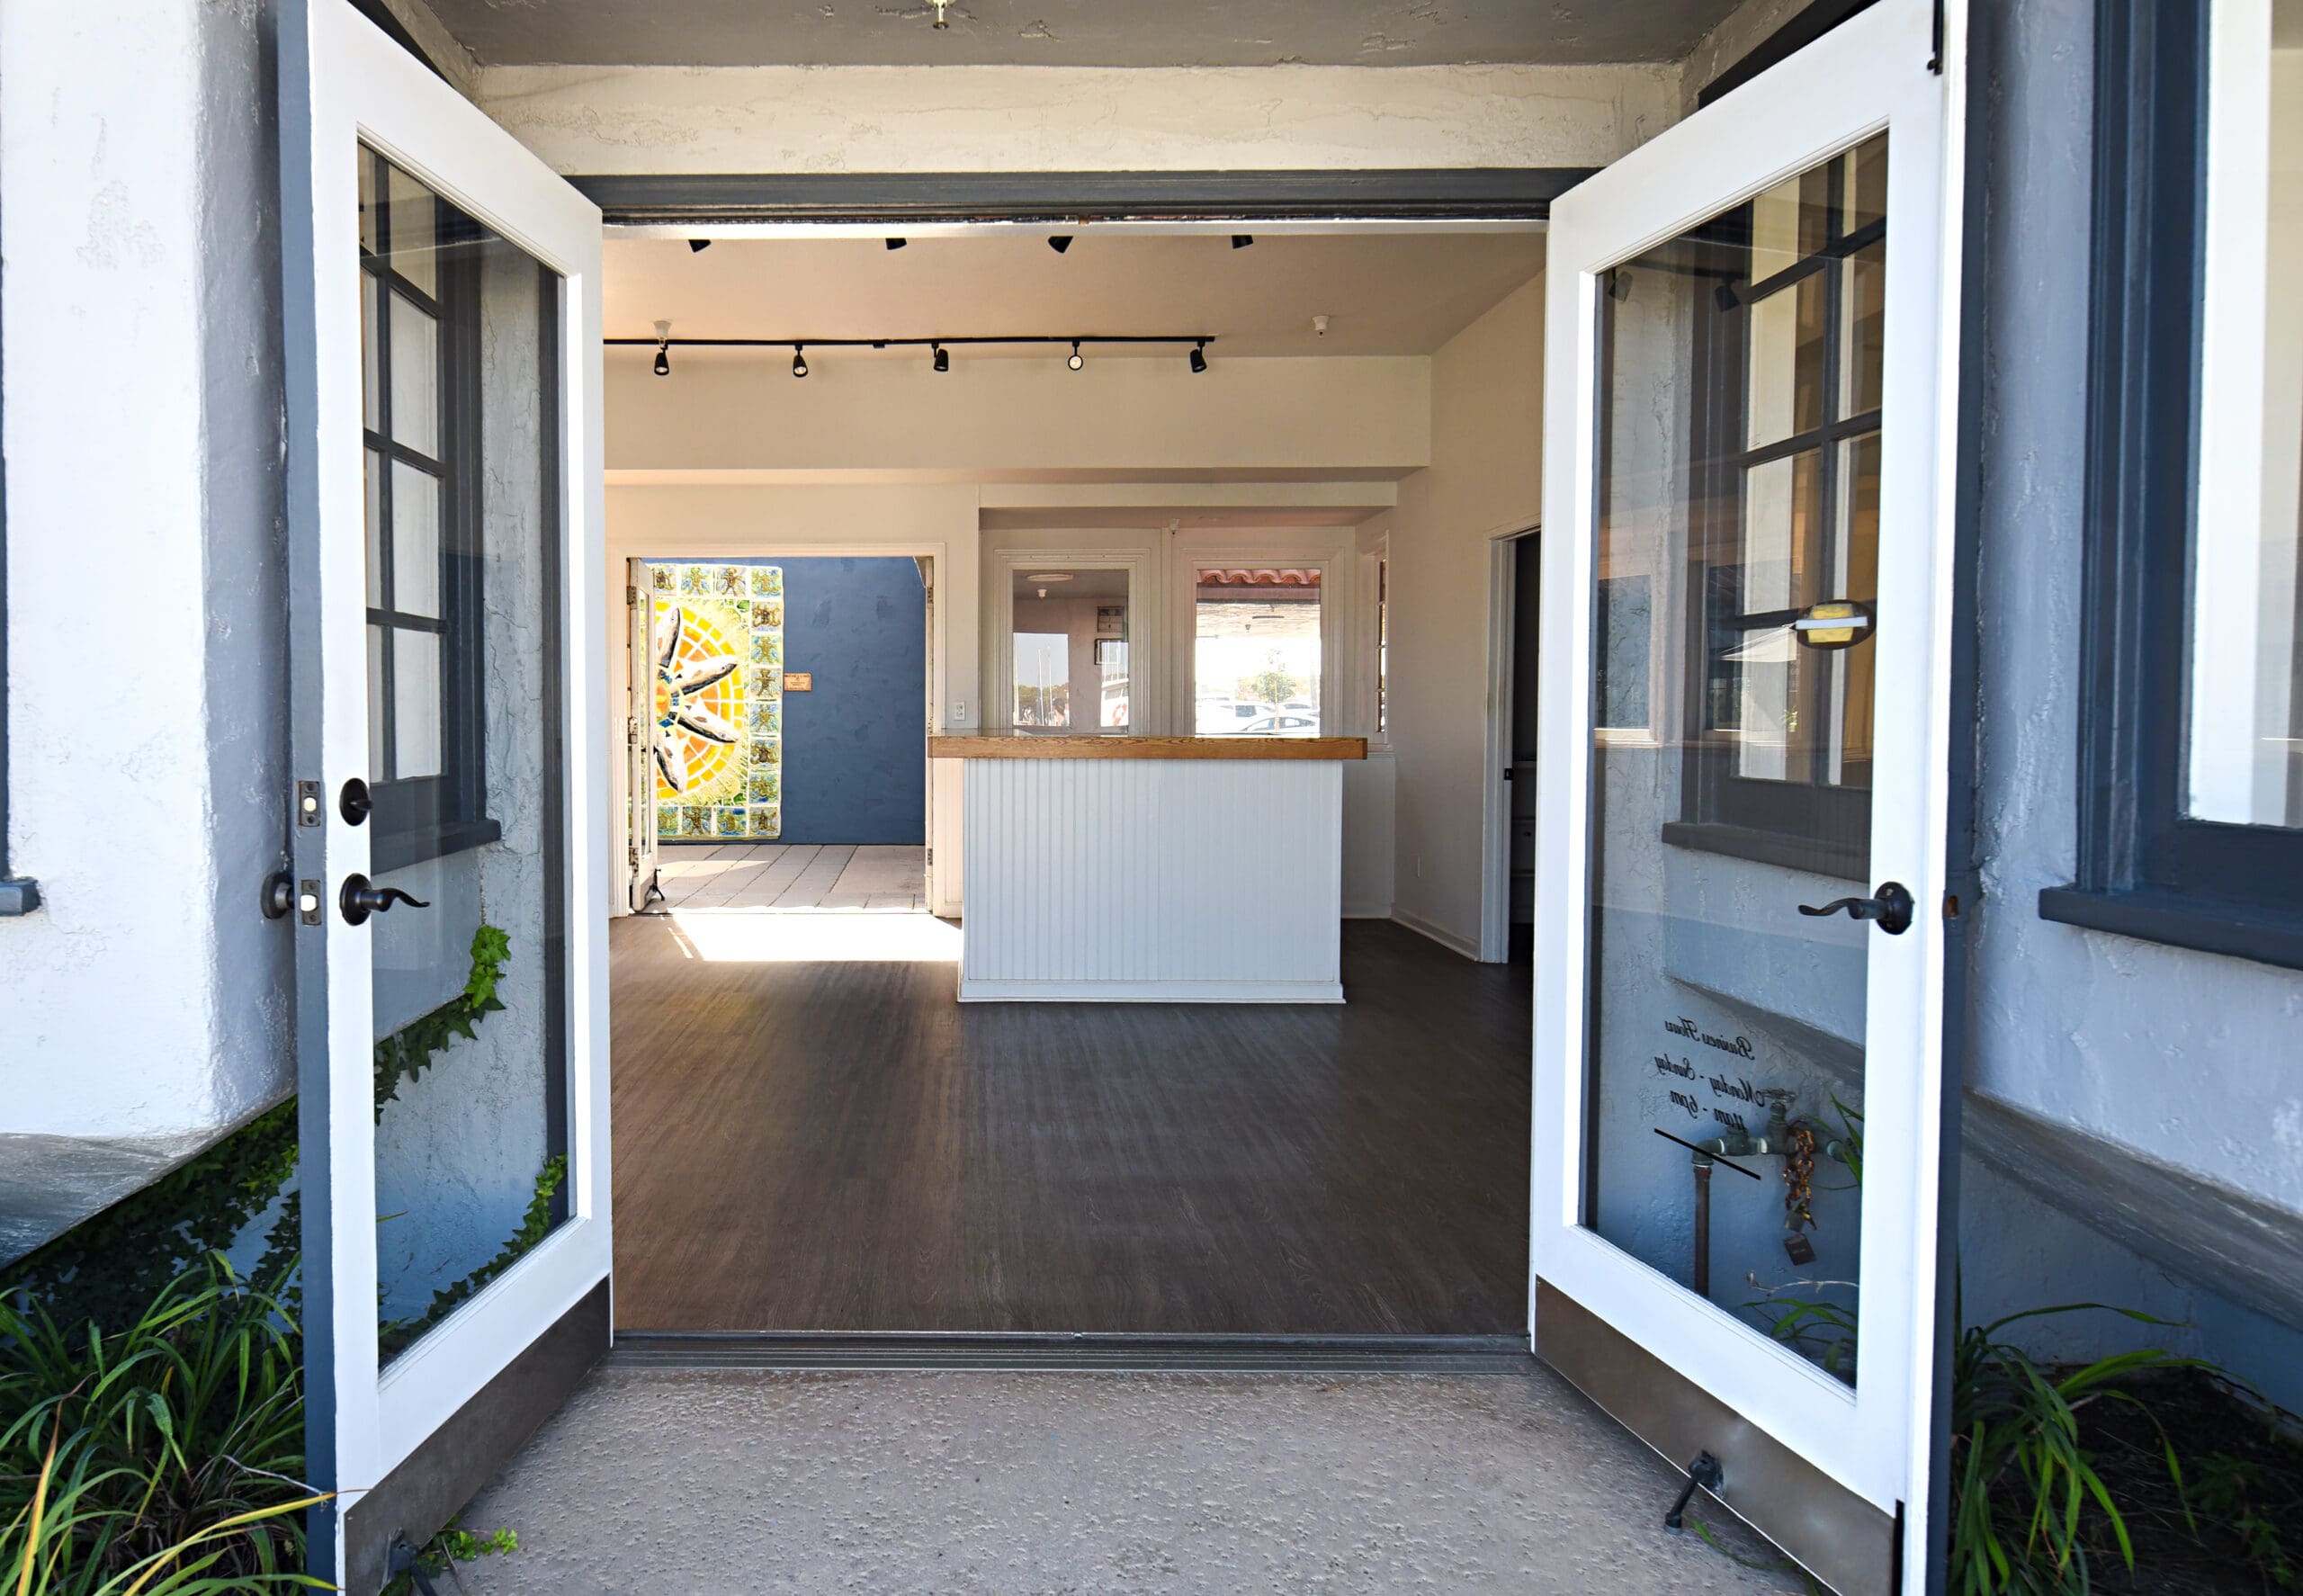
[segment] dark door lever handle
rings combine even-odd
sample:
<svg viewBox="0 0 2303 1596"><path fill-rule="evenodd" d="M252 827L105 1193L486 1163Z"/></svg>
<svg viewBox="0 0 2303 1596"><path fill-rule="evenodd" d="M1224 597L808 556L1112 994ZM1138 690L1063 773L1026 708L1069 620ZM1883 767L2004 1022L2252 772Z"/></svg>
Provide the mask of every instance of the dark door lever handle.
<svg viewBox="0 0 2303 1596"><path fill-rule="evenodd" d="M1914 900L1910 891L1900 883L1890 880L1881 884L1871 897L1850 897L1839 899L1822 906L1798 905L1800 914L1811 917L1824 917L1845 911L1852 919L1874 921L1884 932L1898 936L1912 925Z"/></svg>
<svg viewBox="0 0 2303 1596"><path fill-rule="evenodd" d="M364 923L371 914L388 911L396 901L415 908L429 908L429 904L396 887L377 888L364 874L354 873L345 879L339 892L340 912L347 924L356 927Z"/></svg>

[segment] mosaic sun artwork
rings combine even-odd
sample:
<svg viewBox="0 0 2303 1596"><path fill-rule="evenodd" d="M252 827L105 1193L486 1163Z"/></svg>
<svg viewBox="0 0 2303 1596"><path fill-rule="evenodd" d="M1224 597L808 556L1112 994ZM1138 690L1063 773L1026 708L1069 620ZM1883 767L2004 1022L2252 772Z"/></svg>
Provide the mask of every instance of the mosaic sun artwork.
<svg viewBox="0 0 2303 1596"><path fill-rule="evenodd" d="M651 566L656 690L653 737L659 838L672 841L780 836L784 596L783 571L777 567L682 562Z"/></svg>

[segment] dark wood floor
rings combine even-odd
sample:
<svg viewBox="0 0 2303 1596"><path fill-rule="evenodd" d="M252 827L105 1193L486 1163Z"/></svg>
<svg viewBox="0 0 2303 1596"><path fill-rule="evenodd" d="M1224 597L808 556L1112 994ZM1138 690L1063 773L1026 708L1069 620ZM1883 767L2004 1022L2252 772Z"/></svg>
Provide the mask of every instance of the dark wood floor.
<svg viewBox="0 0 2303 1596"><path fill-rule="evenodd" d="M683 953L667 919L623 919L613 927L615 1316L622 1330L1095 1331L1165 1332L1496 1333L1526 1324L1530 1033L1528 967L1474 965L1386 921L1346 925L1344 1007L957 1005L951 964L702 963Z"/></svg>

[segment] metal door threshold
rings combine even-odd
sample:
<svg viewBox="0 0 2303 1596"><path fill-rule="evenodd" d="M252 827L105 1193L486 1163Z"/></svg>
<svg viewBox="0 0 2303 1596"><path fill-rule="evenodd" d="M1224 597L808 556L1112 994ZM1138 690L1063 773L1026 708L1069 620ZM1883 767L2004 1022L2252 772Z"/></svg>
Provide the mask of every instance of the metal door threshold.
<svg viewBox="0 0 2303 1596"><path fill-rule="evenodd" d="M938 1370L1148 1372L1502 1374L1526 1372L1533 1362L1525 1336L1174 1335L1120 1333L883 1332L618 1332L602 1367L612 1370Z"/></svg>

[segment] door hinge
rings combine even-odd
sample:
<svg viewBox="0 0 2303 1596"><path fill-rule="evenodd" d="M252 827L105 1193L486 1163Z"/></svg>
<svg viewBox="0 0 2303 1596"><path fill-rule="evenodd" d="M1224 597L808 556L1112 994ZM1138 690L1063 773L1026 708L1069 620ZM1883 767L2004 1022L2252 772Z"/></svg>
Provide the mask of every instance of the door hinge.
<svg viewBox="0 0 2303 1596"><path fill-rule="evenodd" d="M640 589L635 586L627 584L625 590L625 600L628 607L637 607L640 602Z"/></svg>
<svg viewBox="0 0 2303 1596"><path fill-rule="evenodd" d="M627 743L629 747L639 747L641 740L641 722L635 717L627 717Z"/></svg>
<svg viewBox="0 0 2303 1596"><path fill-rule="evenodd" d="M636 841L627 843L627 860L628 867L636 870L640 862L640 852Z"/></svg>
<svg viewBox="0 0 2303 1596"><path fill-rule="evenodd" d="M934 862L932 847L926 849L924 863L931 867Z"/></svg>

